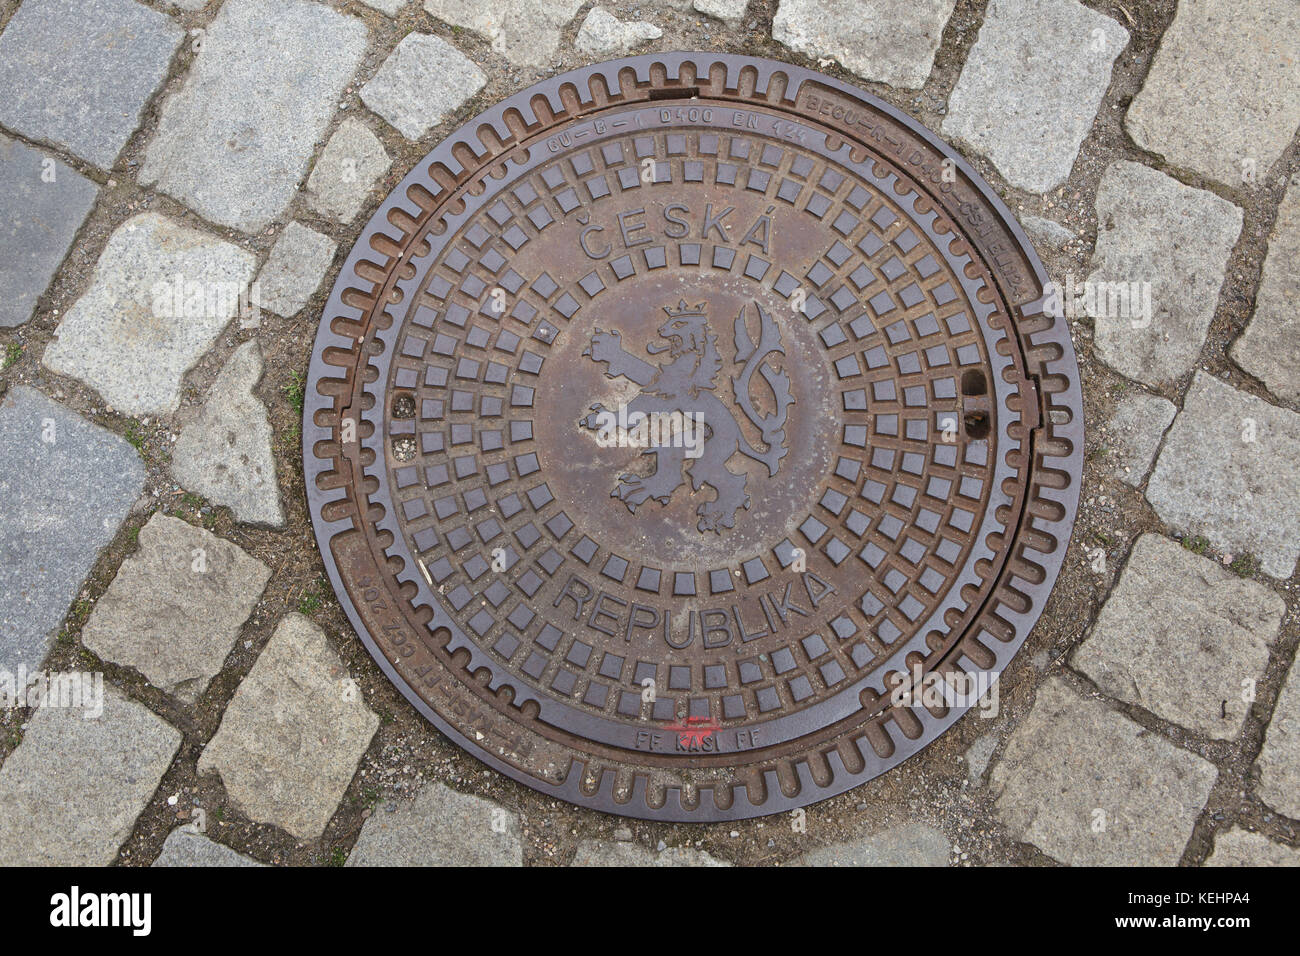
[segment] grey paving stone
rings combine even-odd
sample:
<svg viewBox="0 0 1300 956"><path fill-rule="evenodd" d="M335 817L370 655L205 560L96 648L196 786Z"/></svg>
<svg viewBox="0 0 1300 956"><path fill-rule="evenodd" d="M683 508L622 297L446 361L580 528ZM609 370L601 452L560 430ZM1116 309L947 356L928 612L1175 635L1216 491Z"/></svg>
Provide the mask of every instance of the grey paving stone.
<svg viewBox="0 0 1300 956"><path fill-rule="evenodd" d="M182 738L180 733L140 704L130 701L111 685L103 685L103 712L89 720L80 709L43 707L33 712L22 742L0 768L0 845L7 866L104 866L112 862L176 754Z"/></svg>
<svg viewBox="0 0 1300 956"><path fill-rule="evenodd" d="M189 824L172 830L166 839L159 855L152 865L156 867L260 867L265 865L214 841Z"/></svg>
<svg viewBox="0 0 1300 956"><path fill-rule="evenodd" d="M1053 858L1071 865L1124 865L1173 866L1179 860L1217 776L1213 765L1199 756L1180 749L1095 700L1080 697L1054 677L1040 687L1032 709L1013 732L1003 756L993 769L990 788L995 797L995 812L1015 840L1031 843Z"/></svg>
<svg viewBox="0 0 1300 956"><path fill-rule="evenodd" d="M1262 835L1235 827L1227 832L1216 836L1213 851L1205 862L1205 866L1244 867L1248 866L1287 867L1300 866L1300 851L1274 842Z"/></svg>
<svg viewBox="0 0 1300 956"><path fill-rule="evenodd" d="M638 45L662 37L662 31L652 23L639 20L621 21L603 7L593 7L584 20L575 39L575 49L590 56L611 56L626 53Z"/></svg>
<svg viewBox="0 0 1300 956"><path fill-rule="evenodd" d="M158 130L149 144L140 179L185 203L209 220L248 232L259 231L287 208L344 90L365 53L367 30L359 20L308 0L227 0L204 34L202 47L180 91L167 98Z"/></svg>
<svg viewBox="0 0 1300 956"><path fill-rule="evenodd" d="M142 213L128 220L112 234L96 266L89 290L66 312L41 360L49 369L79 379L99 392L114 409L129 415L167 414L179 408L183 376L206 352L239 307L239 295L252 279L256 260L250 252L154 213ZM184 290L177 294L178 279Z"/></svg>
<svg viewBox="0 0 1300 956"><path fill-rule="evenodd" d="M923 824L909 824L873 834L864 838L817 849L798 858L790 865L803 866L860 867L943 867L949 865L951 843L941 831Z"/></svg>
<svg viewBox="0 0 1300 956"><path fill-rule="evenodd" d="M1231 739L1240 732L1250 705L1243 698L1243 682L1261 679L1285 611L1283 599L1259 583L1238 578L1211 559L1194 554L1175 541L1154 533L1139 537L1119 581L1101 611L1090 635L1074 654L1074 665L1108 695L1142 707L1161 717L1215 739Z"/></svg>
<svg viewBox="0 0 1300 956"><path fill-rule="evenodd" d="M708 16L721 20L729 25L734 25L742 19L748 5L749 0L694 0L693 9Z"/></svg>
<svg viewBox="0 0 1300 956"><path fill-rule="evenodd" d="M6 264L0 272L0 327L14 327L29 320L36 304L58 268L95 201L97 186L56 158L0 134L0 181L6 185L0 193L0 260Z"/></svg>
<svg viewBox="0 0 1300 956"><path fill-rule="evenodd" d="M197 418L183 427L172 451L171 472L179 484L216 504L229 506L237 520L280 527L284 521L272 447L273 436L265 407L253 391L262 376L265 365L255 339L239 347L215 380Z"/></svg>
<svg viewBox="0 0 1300 956"><path fill-rule="evenodd" d="M851 4L838 0L781 0L772 27L773 38L796 52L815 58L833 58L859 77L913 90L923 86L930 72L946 24L954 9L954 0L857 0Z"/></svg>
<svg viewBox="0 0 1300 956"><path fill-rule="evenodd" d="M25 0L0 36L0 123L31 138L56 142L85 160L107 170L139 124L143 108L161 82L183 33L168 17L131 0Z"/></svg>
<svg viewBox="0 0 1300 956"><path fill-rule="evenodd" d="M289 222L272 248L268 260L258 277L258 299L260 306L284 317L291 317L301 310L319 287L333 260L337 244L328 237L297 222Z"/></svg>
<svg viewBox="0 0 1300 956"><path fill-rule="evenodd" d="M1198 370L1185 397L1183 407L1167 435L1145 494L1162 519L1175 529L1201 535L1233 554L1249 553L1259 559L1263 572L1277 578L1290 577L1300 556L1300 480L1294 463L1300 460L1300 416L1238 390Z"/></svg>
<svg viewBox="0 0 1300 956"><path fill-rule="evenodd" d="M1121 399L1113 416L1102 428L1102 441L1109 452L1106 459L1115 477L1134 487L1140 486L1150 470L1162 438L1177 413L1176 405L1166 399L1136 390Z"/></svg>
<svg viewBox="0 0 1300 956"><path fill-rule="evenodd" d="M554 62L560 43L560 31L569 23L584 4L584 0L515 0L505 5L498 0L424 0L424 10L445 23L469 29L491 42L492 49L516 66L538 67Z"/></svg>
<svg viewBox="0 0 1300 956"><path fill-rule="evenodd" d="M969 55L949 101L949 112L941 127L944 135L960 138L989 157L1009 183L1032 192L1044 193L1066 181L1110 83L1112 64L1128 43L1129 33L1114 20L1073 0L991 0L977 41Z"/></svg>
<svg viewBox="0 0 1300 956"><path fill-rule="evenodd" d="M1300 175L1292 178L1283 200L1270 238L1254 312L1249 324L1232 346L1231 355L1240 367L1261 380L1271 393L1286 401L1300 403L1300 306Z"/></svg>
<svg viewBox="0 0 1300 956"><path fill-rule="evenodd" d="M1281 691L1266 733L1265 741L1257 762L1260 773L1258 792L1261 799L1271 807L1293 818L1300 819L1300 668L1293 664Z"/></svg>
<svg viewBox="0 0 1300 956"><path fill-rule="evenodd" d="M361 0L365 5L382 12L390 16L396 16L406 4L407 0Z"/></svg>
<svg viewBox="0 0 1300 956"><path fill-rule="evenodd" d="M1095 291L1093 313L1095 324L1094 348L1099 358L1123 375L1156 387L1185 375L1195 364L1214 314L1229 255L1241 232L1242 209L1210 192L1191 188L1147 166L1120 160L1104 171L1097 195L1098 234L1089 281ZM1142 315L1131 294L1128 309L1111 292L1130 292L1135 286L1150 289L1151 315Z"/></svg>
<svg viewBox="0 0 1300 956"><path fill-rule="evenodd" d="M252 820L276 825L303 840L319 838L337 808L379 724L320 628L301 615L290 613L281 622L229 704L218 730L197 761L200 774L216 770L233 802Z"/></svg>
<svg viewBox="0 0 1300 956"><path fill-rule="evenodd" d="M439 37L427 34L411 33L400 42L373 78L362 87L360 97L367 106L409 139L417 139L442 122L485 85L486 77L480 69L452 45Z"/></svg>
<svg viewBox="0 0 1300 956"><path fill-rule="evenodd" d="M1300 123L1300 83L1296 83L1296 65L1300 60L1300 6L1292 0L1254 0L1246 5L1229 0L1185 0L1178 4L1176 16L1163 37L1143 87L1133 101L1126 116L1126 128L1139 146L1171 162L1236 188L1243 185L1243 160L1254 159L1260 180L1282 153Z"/></svg>
<svg viewBox="0 0 1300 956"><path fill-rule="evenodd" d="M391 167L391 160L379 139L363 122L350 117L345 119L326 145L308 180L307 199L313 208L346 224L351 223L368 203L370 191Z"/></svg>
<svg viewBox="0 0 1300 956"><path fill-rule="evenodd" d="M1060 224L1050 219L1034 216L1021 216L1020 221L1030 239L1036 248L1059 249L1076 238L1075 234Z"/></svg>
<svg viewBox="0 0 1300 956"><path fill-rule="evenodd" d="M668 847L660 851L653 851L636 843L595 840L585 840L580 842L571 865L577 867L727 867L732 865L716 858L704 851L692 848Z"/></svg>
<svg viewBox="0 0 1300 956"><path fill-rule="evenodd" d="M999 742L998 736L993 733L987 733L976 739L967 750L965 756L967 767L968 779L973 783L979 780L986 770Z"/></svg>
<svg viewBox="0 0 1300 956"><path fill-rule="evenodd" d="M0 532L0 668L15 672L19 666L38 668L59 625L103 547L109 543L144 487L146 471L134 448L117 435L91 423L27 386L14 386L0 397Z"/></svg>
<svg viewBox="0 0 1300 956"><path fill-rule="evenodd" d="M155 513L140 531L138 551L126 559L82 630L82 643L104 660L135 667L154 685L190 701L202 694L234 645L241 627L256 606L271 570L232 543L182 520Z"/></svg>
<svg viewBox="0 0 1300 956"><path fill-rule="evenodd" d="M455 791L437 782L425 786L413 800L389 802L376 807L364 824L360 835L346 862L346 866L475 866L520 867L523 862L520 829L517 815L488 800Z"/></svg>

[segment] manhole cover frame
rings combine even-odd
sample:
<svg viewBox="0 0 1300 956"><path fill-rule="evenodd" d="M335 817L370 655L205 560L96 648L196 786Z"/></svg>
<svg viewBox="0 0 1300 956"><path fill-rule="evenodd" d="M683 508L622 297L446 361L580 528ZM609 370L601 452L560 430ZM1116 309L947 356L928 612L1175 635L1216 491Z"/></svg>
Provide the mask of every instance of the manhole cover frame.
<svg viewBox="0 0 1300 956"><path fill-rule="evenodd" d="M670 53L624 58L580 68L541 82L501 101L453 132L414 167L375 211L350 252L324 310L311 358L302 429L305 483L313 530L335 593L366 648L387 677L424 716L468 753L535 790L578 805L629 817L694 822L741 819L789 810L840 794L898 765L937 738L970 708L882 705L858 718L876 732L858 742L864 765L855 771L834 751L816 767L793 746L782 775L767 769L760 789L736 785L721 795L713 786L665 788L662 804L649 799L642 778L616 793L615 773L605 765L594 781L578 756L559 780L544 780L493 752L434 708L395 666L402 644L383 648L371 630L410 641L410 620L394 615L401 588L421 586L409 561L390 581L378 573L382 563L353 549L337 555L331 543L359 524L349 488L371 482L384 466L364 459L365 428L381 426L388 402L361 409L362 383L350 374L339 388L340 362L325 362L326 351L369 365L359 351L385 309L366 306L367 276L383 275L383 289L404 300L411 289L399 268L429 216L444 212L447 195L501 162L497 157L526 141L533 148L602 115L657 101L660 108L760 109L789 114L791 124L817 122L837 130L858 158L869 148L877 163L900 171L927 201L948 211L976 260L989 267L998 288L995 302L1011 304L1014 341L1029 372L1010 401L1021 417L1019 436L1030 450L1029 485L991 594L936 670L957 669L995 681L1033 629L1060 571L1077 511L1082 468L1083 420L1079 372L1067 324L1049 293L1046 272L1018 223L986 182L957 152L905 114L857 87L788 63L728 54ZM473 692L480 663L471 659L469 670L452 678L462 689ZM351 417L361 432L351 444L339 443L339 422ZM377 528L401 538L390 499ZM537 126L535 107L552 112L553 121ZM395 323L406 310L400 302L390 312ZM424 211L414 198L418 193L434 212ZM372 531L364 537L382 553ZM353 485L339 479L344 470L352 475Z"/></svg>

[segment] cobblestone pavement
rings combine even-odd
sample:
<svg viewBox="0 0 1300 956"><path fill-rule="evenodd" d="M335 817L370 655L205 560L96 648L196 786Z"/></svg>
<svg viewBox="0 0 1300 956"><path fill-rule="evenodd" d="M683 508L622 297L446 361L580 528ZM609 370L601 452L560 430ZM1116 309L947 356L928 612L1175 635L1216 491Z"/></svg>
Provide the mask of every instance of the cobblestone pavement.
<svg viewBox="0 0 1300 956"><path fill-rule="evenodd" d="M102 715L52 707L0 710L0 862L148 865L467 863L546 865L918 864L1300 864L1300 476L1300 5L1286 0L758 0L520 0L0 0L0 668L10 679L38 671L84 675L50 692L92 691L102 674ZM369 212L442 135L491 103L546 75L617 54L675 49L738 52L806 64L864 86L957 144L1023 221L1061 290L1080 357L1088 425L1084 495L1073 543L1048 610L1000 683L996 717L973 712L917 757L865 786L792 815L702 827L620 820L557 803L488 770L432 730L383 677L353 633L323 578L305 507L299 429L307 357L325 295ZM242 310L237 291L255 279L262 309Z"/></svg>

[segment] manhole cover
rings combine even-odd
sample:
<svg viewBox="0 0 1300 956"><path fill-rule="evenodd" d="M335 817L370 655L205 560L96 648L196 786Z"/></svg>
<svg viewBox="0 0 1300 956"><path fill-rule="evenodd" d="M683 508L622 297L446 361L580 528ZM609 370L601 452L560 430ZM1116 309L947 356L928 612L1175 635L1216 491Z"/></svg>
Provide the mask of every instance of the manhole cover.
<svg viewBox="0 0 1300 956"><path fill-rule="evenodd" d="M665 54L596 65L546 81L504 101L450 136L399 185L363 231L330 297L313 351L303 435L307 489L317 538L339 600L384 672L434 724L472 754L533 788L578 804L636 817L705 821L779 812L837 794L898 764L951 726L1009 661L1041 612L1063 557L1076 508L1083 441L1078 372L1066 324L1046 313L1043 269L1008 211L964 160L913 121L864 92L790 64L710 54Z"/></svg>

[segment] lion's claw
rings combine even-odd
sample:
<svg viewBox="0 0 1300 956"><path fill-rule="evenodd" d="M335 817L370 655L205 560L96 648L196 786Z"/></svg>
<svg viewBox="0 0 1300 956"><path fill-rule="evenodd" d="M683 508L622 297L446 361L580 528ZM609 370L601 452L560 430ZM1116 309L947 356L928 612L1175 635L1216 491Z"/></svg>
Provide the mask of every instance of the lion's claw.
<svg viewBox="0 0 1300 956"><path fill-rule="evenodd" d="M637 507L651 500L666 505L670 503L673 489L668 487L663 475L657 472L647 477L633 474L623 474L611 494L624 502L633 514Z"/></svg>
<svg viewBox="0 0 1300 956"><path fill-rule="evenodd" d="M697 509L697 514L701 516L697 525L698 531L705 532L712 531L721 535L722 528L729 529L735 526L735 513L741 507L749 508L749 500L747 496L742 504L729 508L725 506L717 499L701 504Z"/></svg>
<svg viewBox="0 0 1300 956"><path fill-rule="evenodd" d="M633 475L623 475L614 490L613 495L623 500L631 512L635 512L635 508L651 498L651 491L647 486L644 478Z"/></svg>
<svg viewBox="0 0 1300 956"><path fill-rule="evenodd" d="M604 420L603 416L609 414L607 409L600 403L595 403L589 406L592 413L580 419L578 423L579 427L595 430L599 430L603 428L608 424L608 420Z"/></svg>

